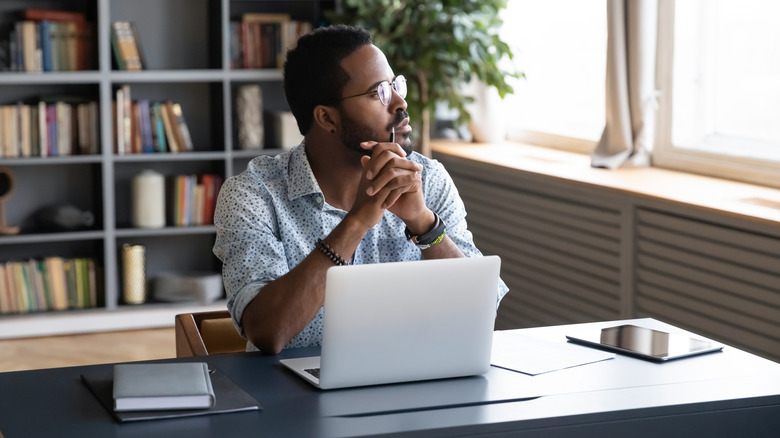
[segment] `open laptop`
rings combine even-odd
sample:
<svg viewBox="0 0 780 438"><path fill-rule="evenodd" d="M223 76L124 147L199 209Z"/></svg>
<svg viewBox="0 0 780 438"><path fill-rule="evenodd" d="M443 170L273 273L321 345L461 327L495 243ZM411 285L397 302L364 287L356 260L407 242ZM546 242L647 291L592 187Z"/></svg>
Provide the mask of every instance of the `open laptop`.
<svg viewBox="0 0 780 438"><path fill-rule="evenodd" d="M327 271L321 356L280 360L283 364L312 384L322 389L328 389L475 375L487 372L490 366L492 339L496 314L500 261L498 256L430 260L332 267Z"/></svg>

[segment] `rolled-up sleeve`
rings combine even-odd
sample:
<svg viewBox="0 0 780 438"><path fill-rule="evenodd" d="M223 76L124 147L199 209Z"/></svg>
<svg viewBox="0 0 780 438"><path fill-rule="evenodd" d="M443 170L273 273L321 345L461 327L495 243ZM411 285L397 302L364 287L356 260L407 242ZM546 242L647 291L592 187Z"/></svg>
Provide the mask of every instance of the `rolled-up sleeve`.
<svg viewBox="0 0 780 438"><path fill-rule="evenodd" d="M232 316L234 324L241 335L245 336L241 323L244 309L256 296L265 284L285 274L289 268L282 243L279 238L275 213L269 194L263 187L252 183L240 175L227 180L220 191L214 218L216 237L213 252L223 262L223 279L227 296L227 306Z"/></svg>

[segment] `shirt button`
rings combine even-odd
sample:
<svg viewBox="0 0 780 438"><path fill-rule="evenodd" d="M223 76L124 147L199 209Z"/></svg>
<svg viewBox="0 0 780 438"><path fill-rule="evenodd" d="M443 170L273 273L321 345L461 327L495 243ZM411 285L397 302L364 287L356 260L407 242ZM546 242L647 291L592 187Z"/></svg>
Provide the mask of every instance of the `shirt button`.
<svg viewBox="0 0 780 438"><path fill-rule="evenodd" d="M318 196L316 198L316 202L321 203L322 201L322 197Z"/></svg>

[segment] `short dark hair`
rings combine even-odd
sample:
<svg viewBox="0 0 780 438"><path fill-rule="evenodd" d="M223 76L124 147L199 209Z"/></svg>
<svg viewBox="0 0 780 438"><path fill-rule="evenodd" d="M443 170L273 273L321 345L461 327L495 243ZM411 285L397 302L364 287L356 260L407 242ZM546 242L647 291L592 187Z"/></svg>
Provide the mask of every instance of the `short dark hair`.
<svg viewBox="0 0 780 438"><path fill-rule="evenodd" d="M313 108L318 105L337 105L340 101L343 90L350 78L340 65L342 60L361 47L372 44L371 34L363 28L344 25L334 25L317 29L299 39L297 47L287 52L287 57L284 66L284 91L289 106L296 119L301 134L306 135L313 122Z"/></svg>

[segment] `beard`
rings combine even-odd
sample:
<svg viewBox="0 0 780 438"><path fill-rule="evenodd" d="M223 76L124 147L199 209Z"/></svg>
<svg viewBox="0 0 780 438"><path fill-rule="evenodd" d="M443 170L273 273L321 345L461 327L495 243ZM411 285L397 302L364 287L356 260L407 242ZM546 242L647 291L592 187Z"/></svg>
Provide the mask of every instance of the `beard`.
<svg viewBox="0 0 780 438"><path fill-rule="evenodd" d="M385 142L389 141L391 127L396 126L408 117L408 113L405 111L396 113L396 119L389 125L383 133L378 133L373 129L355 120L342 113L342 124L343 128L341 138L342 143L345 147L362 155L371 156L373 151L365 149L360 146L361 142L370 141ZM413 151L413 143L410 133L404 134L396 134L395 142L399 144L408 157Z"/></svg>

